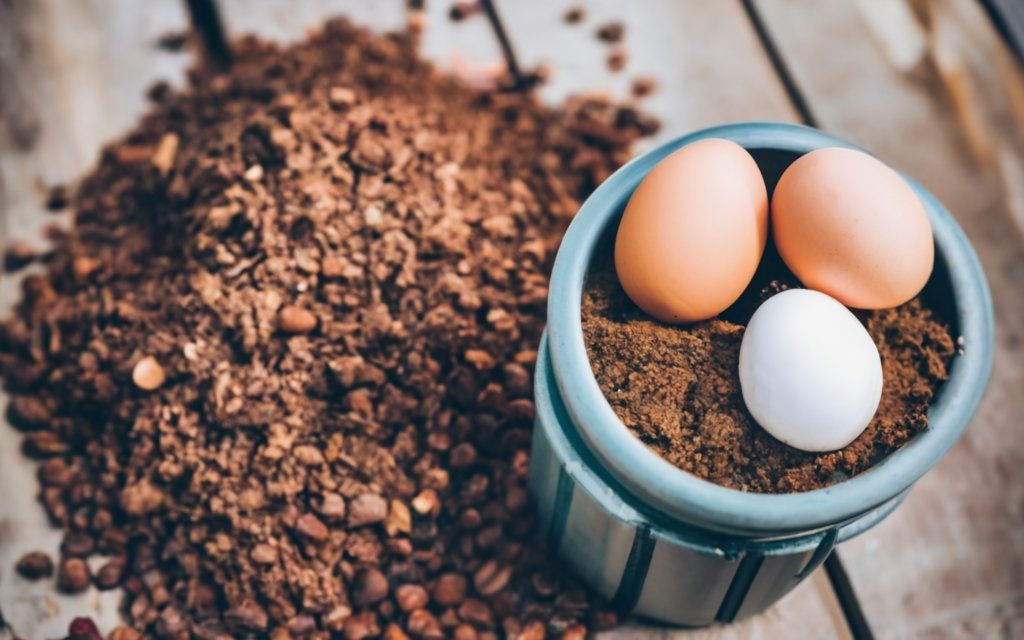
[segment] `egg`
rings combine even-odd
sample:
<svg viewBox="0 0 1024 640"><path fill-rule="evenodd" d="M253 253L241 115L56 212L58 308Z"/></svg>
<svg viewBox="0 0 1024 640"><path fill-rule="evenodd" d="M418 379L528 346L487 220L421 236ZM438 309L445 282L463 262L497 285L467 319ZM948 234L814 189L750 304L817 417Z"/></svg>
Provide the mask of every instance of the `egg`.
<svg viewBox="0 0 1024 640"><path fill-rule="evenodd" d="M911 186L895 171L866 153L845 148L827 148L813 151L797 159L782 175L772 196L771 217L773 239L783 260L805 286L828 294L848 306L863 309L878 309L894 307L906 302L918 294L927 282L933 268L934 250L931 226L923 205Z"/></svg>
<svg viewBox="0 0 1024 640"><path fill-rule="evenodd" d="M614 258L617 275L626 293L640 309L666 323L694 322L715 316L734 302L751 281L766 245L768 203L766 187L757 165L749 153L735 142L719 139L704 139L682 147L658 163L639 184L625 208L616 236Z"/></svg>
<svg viewBox="0 0 1024 640"><path fill-rule="evenodd" d="M747 408L759 425L775 438L795 448L812 452L824 452L840 449L854 440L869 424L879 405L883 383L882 366L877 348L863 325L842 303L821 292L805 289L791 289L771 297L756 310L745 329L739 354L739 376L742 395Z"/></svg>

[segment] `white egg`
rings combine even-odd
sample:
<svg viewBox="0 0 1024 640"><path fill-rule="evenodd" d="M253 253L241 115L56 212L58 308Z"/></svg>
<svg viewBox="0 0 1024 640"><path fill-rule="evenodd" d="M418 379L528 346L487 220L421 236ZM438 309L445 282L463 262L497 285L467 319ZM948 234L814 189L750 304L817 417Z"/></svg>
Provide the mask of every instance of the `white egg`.
<svg viewBox="0 0 1024 640"><path fill-rule="evenodd" d="M879 404L882 388L882 369L879 353L866 329L846 307L827 294L805 289L792 289L775 295L757 309L746 328L740 349L739 374L743 398L754 419L775 438L793 447L806 451L821 452L837 450L852 442L869 424Z"/></svg>

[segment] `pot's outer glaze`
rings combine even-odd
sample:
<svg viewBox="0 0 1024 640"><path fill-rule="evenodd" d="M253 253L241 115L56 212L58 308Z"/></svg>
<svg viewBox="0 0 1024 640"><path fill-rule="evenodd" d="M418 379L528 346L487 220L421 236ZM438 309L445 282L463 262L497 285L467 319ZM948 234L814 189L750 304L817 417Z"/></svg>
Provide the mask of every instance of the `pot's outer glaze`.
<svg viewBox="0 0 1024 640"><path fill-rule="evenodd" d="M700 138L717 137L734 140L753 154L771 191L782 172L795 158L818 147L852 145L810 128L784 123L741 123L707 129L679 138L633 160L604 182L584 204L561 244L552 277L548 311L548 330L538 356L535 391L537 412L530 469L530 489L550 543L586 582L621 609L675 624L697 626L758 613L786 593L823 561L835 544L873 526L897 507L915 480L932 467L960 436L980 402L991 368L994 330L990 296L981 266L961 230L940 203L917 183L908 179L926 206L936 241L936 268L924 294L962 339L962 352L954 358L949 378L929 410L930 428L869 471L822 490L786 495L751 494L721 487L678 470L631 435L614 414L593 377L583 342L580 312L582 290L594 251L607 244L632 191L654 164L674 150Z"/></svg>

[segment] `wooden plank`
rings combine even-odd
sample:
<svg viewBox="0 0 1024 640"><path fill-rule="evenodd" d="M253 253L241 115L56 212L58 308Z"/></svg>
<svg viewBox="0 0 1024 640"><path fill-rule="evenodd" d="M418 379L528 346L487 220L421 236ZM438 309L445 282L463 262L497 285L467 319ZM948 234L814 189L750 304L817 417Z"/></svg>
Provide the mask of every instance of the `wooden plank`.
<svg viewBox="0 0 1024 640"><path fill-rule="evenodd" d="M0 7L0 39L5 45L7 72L3 74L3 121L9 126L0 148L0 246L15 238L42 247L41 227L52 222L67 223L67 214L58 216L45 212L42 185L67 184L85 172L97 158L101 145L126 131L146 109L145 89L161 78L180 85L189 56L160 50L155 45L164 33L186 29L187 21L180 0L83 0L74 2L44 1L4 3ZM0 502L0 608L6 621L24 638L57 638L65 636L69 619L80 614L94 617L105 630L113 627L118 618L119 593L91 593L75 597L57 595L50 580L31 584L14 575L13 564L25 551L43 549L55 557L62 536L51 526L36 499L35 464L20 455L20 434L0 423L0 482L3 498ZM18 291L17 278L3 275L0 279L0 309L6 312ZM9 131L11 122L32 124L20 138ZM0 393L0 406L6 406L7 396Z"/></svg>
<svg viewBox="0 0 1024 640"><path fill-rule="evenodd" d="M550 63L555 74L541 94L552 101L580 91L607 91L620 98L628 96L630 79L642 74L656 77L661 88L643 104L664 121L659 141L714 122L743 119L795 119L795 115L739 5L697 1L649 0L626 9L611 0L586 2L498 2L524 64ZM184 29L186 22L179 0L158 0L145 3L93 0L70 4L55 0L18 4L0 23L4 38L22 38L30 53L18 64L19 90L40 124L40 137L29 150L5 149L0 163L8 237L36 239L39 227L55 218L42 212L40 192L32 183L38 175L47 184L70 181L89 167L102 143L130 126L145 107L143 89L158 77L180 82L188 56L156 51L152 42L166 30ZM56 597L49 582L30 585L11 574L10 568L20 553L35 547L55 552L60 536L49 528L35 498L34 465L20 456L17 433L0 424L0 484L10 498L0 503L0 609L24 637L61 637L72 615L92 615L108 630L116 618L117 594ZM676 638L807 637L848 637L842 616L826 579L819 571L769 612L731 626L684 632L634 625L611 636L635 638ZM251 32L284 41L296 40L326 17L342 13L380 30L400 28L406 21L403 0L308 0L283 4L222 0L222 17L231 36ZM444 68L487 66L500 54L489 27L479 16L454 25L447 17L448 3L428 1L423 52ZM593 36L598 24L619 19L626 24L627 69L610 75L605 59L610 49ZM572 4L584 5L587 18L575 28L562 24L561 15ZM11 304L16 280L0 277L4 304Z"/></svg>
<svg viewBox="0 0 1024 640"><path fill-rule="evenodd" d="M757 0L757 5L794 76L824 128L864 146L921 181L949 206L969 235L987 272L996 308L997 352L994 374L983 406L963 439L937 467L919 482L904 505L881 526L844 546L840 552L868 617L879 637L983 637L1019 634L1024 616L1024 474L1024 444L1018 432L1024 416L1020 393L1024 386L1024 349L1021 320L1024 315L1024 244L1011 212L1000 166L977 157L962 127L954 96L949 95L932 59L926 75L901 75L873 43L853 1L819 3L811 0ZM977 93L986 102L976 112L981 126L995 134L986 140L1019 166L1022 156L1013 129L999 125L1008 97L981 79L990 71L976 66L985 54L956 49L965 81L990 90ZM961 16L956 37L978 47L973 31L986 25ZM967 1L950 3L956 11L973 11Z"/></svg>
<svg viewBox="0 0 1024 640"><path fill-rule="evenodd" d="M586 91L607 93L621 99L629 98L631 81L639 76L657 79L659 89L641 102L642 107L664 123L660 132L646 144L656 144L694 129L723 122L764 119L795 121L797 117L771 66L746 15L738 3L702 2L695 0L647 0L626 6L616 0L505 2L498 3L525 67L546 63L551 69L551 80L540 92L546 100L559 101L571 94ZM627 58L623 71L611 74L605 62L611 47L595 38L595 30L610 22L621 22L625 28L623 43ZM585 8L585 18L575 26L564 25L560 17L573 5Z"/></svg>
<svg viewBox="0 0 1024 640"><path fill-rule="evenodd" d="M273 40L286 43L300 40L305 36L308 29L315 28L328 18L343 16L351 19L355 22L379 30L395 30L404 26L406 15L402 0L300 0L292 2L253 2L245 0L217 0L226 31L231 39L251 33Z"/></svg>

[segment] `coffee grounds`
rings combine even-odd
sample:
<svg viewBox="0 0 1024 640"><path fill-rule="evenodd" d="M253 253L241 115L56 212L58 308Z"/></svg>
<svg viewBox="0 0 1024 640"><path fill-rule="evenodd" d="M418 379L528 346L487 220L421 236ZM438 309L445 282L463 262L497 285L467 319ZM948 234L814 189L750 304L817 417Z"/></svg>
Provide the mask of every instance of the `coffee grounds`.
<svg viewBox="0 0 1024 640"><path fill-rule="evenodd" d="M853 443L838 451L820 454L799 451L775 439L756 424L744 405L738 375L739 351L745 326L720 317L688 326L672 326L656 322L636 307L621 288L613 269L603 267L590 275L583 297L582 314L585 341L595 377L616 414L633 434L678 468L725 487L760 493L800 492L826 487L865 471L928 427L926 409L938 385L948 377L947 368L955 348L949 332L917 298L898 308L866 313L866 326L881 355L884 382L880 405L871 423ZM788 284L775 282L764 291L765 297L787 288Z"/></svg>
<svg viewBox="0 0 1024 640"><path fill-rule="evenodd" d="M149 94L157 103L136 129L108 148L74 197L75 224L46 257L46 272L23 279L23 298L0 332L0 366L11 399L9 421L25 433L24 452L40 460L41 500L53 523L66 531L58 568L61 589L79 591L90 578L101 588L124 587L128 622L147 635L164 638L297 637L543 637L546 632L574 638L614 622L571 577L560 572L537 539L525 487L534 410L531 381L547 296L547 271L562 231L584 197L629 156L629 144L653 124L634 111L596 99L572 99L558 109L545 108L530 94L480 92L438 72L417 57L414 35L377 36L335 20L304 42L284 48L250 39L237 43L230 75L195 69L183 93L162 86ZM110 558L93 576L82 559L98 552Z"/></svg>

